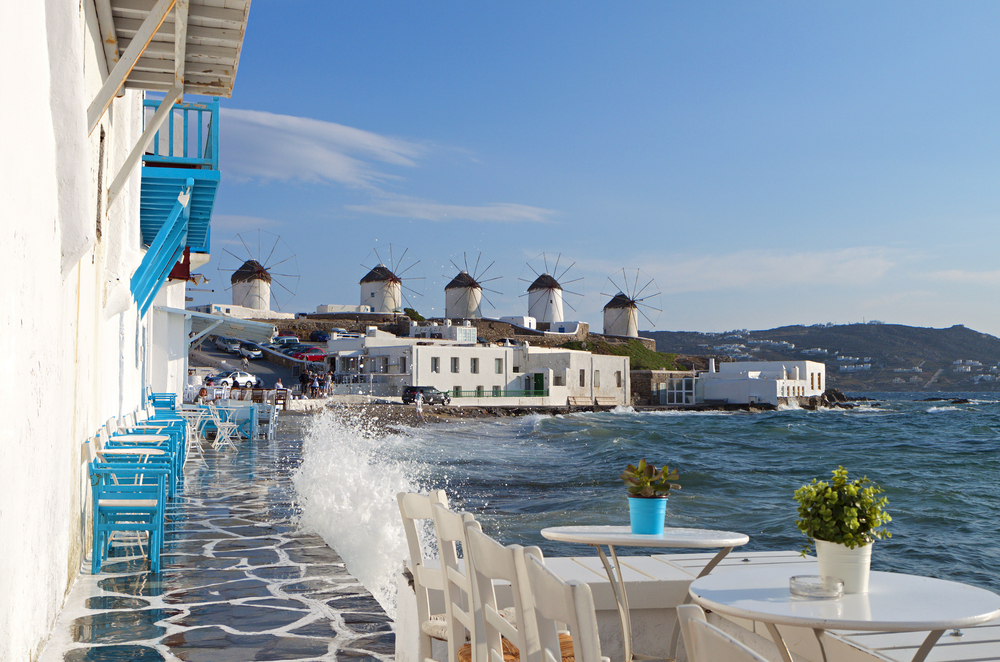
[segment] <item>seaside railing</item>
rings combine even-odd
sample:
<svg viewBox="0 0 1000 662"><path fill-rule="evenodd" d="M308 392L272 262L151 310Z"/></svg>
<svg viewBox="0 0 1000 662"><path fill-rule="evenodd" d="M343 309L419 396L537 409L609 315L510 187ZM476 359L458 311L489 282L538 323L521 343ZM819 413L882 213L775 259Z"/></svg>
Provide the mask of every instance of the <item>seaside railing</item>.
<svg viewBox="0 0 1000 662"><path fill-rule="evenodd" d="M170 118L155 135L152 144L143 158L144 165L166 165L170 167L181 166L218 170L219 114L219 104L217 98L208 103L176 103L172 109ZM151 119L159 105L160 101L156 99L143 100L143 111L144 123Z"/></svg>
<svg viewBox="0 0 1000 662"><path fill-rule="evenodd" d="M448 393L454 398L468 397L469 398L480 398L497 397L512 398L549 397L549 389L533 390L512 390L508 389L492 390L481 390L475 389L471 390L453 389Z"/></svg>

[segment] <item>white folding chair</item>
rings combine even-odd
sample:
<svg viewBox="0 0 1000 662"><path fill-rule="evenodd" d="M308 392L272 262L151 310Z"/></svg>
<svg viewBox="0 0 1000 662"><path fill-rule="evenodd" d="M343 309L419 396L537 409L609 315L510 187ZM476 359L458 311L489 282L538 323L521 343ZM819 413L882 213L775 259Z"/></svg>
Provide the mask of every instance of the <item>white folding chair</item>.
<svg viewBox="0 0 1000 662"><path fill-rule="evenodd" d="M216 427L216 435L213 444L214 449L218 449L225 445L235 450L238 448L232 439L238 427L237 423L229 420L227 416L218 409L213 403L209 403L209 413L213 423Z"/></svg>
<svg viewBox="0 0 1000 662"><path fill-rule="evenodd" d="M521 550L526 582L529 589L541 647L540 662L561 662L563 655L558 629L559 622L565 624L570 631L575 662L601 662L608 658L602 658L595 610L590 587L585 583L574 580L565 581L550 571L537 555Z"/></svg>
<svg viewBox="0 0 1000 662"><path fill-rule="evenodd" d="M440 567L429 567L426 562L433 554L423 546L418 527L422 527L422 522L432 520L433 516L431 506L437 503L447 508L448 502L444 490L435 490L426 495L411 493L397 493L397 499L408 546L409 556L408 568L413 579L413 586L416 596L418 621L420 625L419 644L419 658L421 662L432 659L432 638L447 642L446 618L444 614L431 614L429 590L444 591L443 575Z"/></svg>
<svg viewBox="0 0 1000 662"><path fill-rule="evenodd" d="M733 662L767 662L767 660L717 627L707 623L704 612L699 605L688 604L677 606L677 612L689 662L713 662L717 660L725 660Z"/></svg>

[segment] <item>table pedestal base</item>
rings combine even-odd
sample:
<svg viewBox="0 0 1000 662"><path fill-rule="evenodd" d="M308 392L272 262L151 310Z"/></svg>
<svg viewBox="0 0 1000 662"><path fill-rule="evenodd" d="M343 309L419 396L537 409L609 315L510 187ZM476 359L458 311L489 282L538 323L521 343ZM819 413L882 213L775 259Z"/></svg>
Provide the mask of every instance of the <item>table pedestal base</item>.
<svg viewBox="0 0 1000 662"><path fill-rule="evenodd" d="M633 652L632 633L628 601L622 569L613 545L607 545L610 554L613 561L613 568L601 545L594 544L600 558L608 576L615 599L623 634L623 649L625 662L631 662L635 660L663 660L664 658L652 657ZM701 571L698 578L707 575L732 551L733 547L726 547L721 549ZM676 620L670 640L670 646L667 660L675 660L680 631L680 622ZM692 599L689 593L682 604L689 604ZM783 642L779 646L779 650L784 646Z"/></svg>

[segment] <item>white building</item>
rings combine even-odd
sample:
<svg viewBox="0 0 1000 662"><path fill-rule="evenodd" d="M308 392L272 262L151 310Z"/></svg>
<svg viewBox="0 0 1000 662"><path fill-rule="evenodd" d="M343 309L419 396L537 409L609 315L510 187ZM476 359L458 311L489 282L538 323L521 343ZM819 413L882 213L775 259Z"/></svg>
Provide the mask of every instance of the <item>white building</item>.
<svg viewBox="0 0 1000 662"><path fill-rule="evenodd" d="M482 285L473 278L468 272L463 270L445 286L446 310L444 317L454 319L481 318Z"/></svg>
<svg viewBox="0 0 1000 662"><path fill-rule="evenodd" d="M357 392L380 396L398 396L407 385L432 386L452 394L452 405L544 405L591 404L617 405L630 403L629 357L597 355L582 351L524 346L479 345L444 339L401 338L371 327L362 339L331 339L328 343L339 392ZM475 334L475 327L454 326L457 330L469 329Z"/></svg>
<svg viewBox="0 0 1000 662"><path fill-rule="evenodd" d="M351 313L373 313L374 311L371 305L366 305L354 306L350 305L325 304L317 306L316 311L317 314Z"/></svg>
<svg viewBox="0 0 1000 662"><path fill-rule="evenodd" d="M360 306L370 306L375 313L386 313L401 312L402 290L402 280L382 263L370 270L360 281Z"/></svg>
<svg viewBox="0 0 1000 662"><path fill-rule="evenodd" d="M556 279L548 273L543 273L528 287L529 307L528 315L535 318L539 323L558 323L564 321L563 302L563 289Z"/></svg>
<svg viewBox="0 0 1000 662"><path fill-rule="evenodd" d="M178 22L171 3L80 0L76 2L7 2L0 4L0 61L6 62L0 124L6 128L0 141L0 194L5 204L0 259L14 276L0 307L1 356L7 377L0 388L9 416L0 433L0 463L6 472L0 484L0 634L0 660L35 660L88 553L90 487L85 443L109 417L125 415L142 405L145 390L180 393L185 385L188 333L196 332L184 311L186 275L172 276L181 254L188 252L187 266L203 264L213 198L205 189L219 182L217 164L197 171L157 166L146 152L163 121L186 108L173 105L185 94L231 95L250 2L229 1L198 20L196 31L219 46L211 67L225 73L188 76L184 63L200 60L195 48L179 59L173 31ZM217 128L217 104L198 103L205 123ZM142 58L140 67L129 66L148 43L135 35L148 35L158 56ZM164 204L161 216L150 215L145 197L156 194ZM145 89L166 93L165 101L144 98ZM191 161L210 162L212 154L185 155ZM129 47L118 45L127 24Z"/></svg>
<svg viewBox="0 0 1000 662"><path fill-rule="evenodd" d="M294 313L288 313L250 308L245 307L233 304L202 304L188 307L189 311L209 314L227 316L246 320L253 319L292 319L295 317Z"/></svg>
<svg viewBox="0 0 1000 662"><path fill-rule="evenodd" d="M698 394L697 399L709 403L751 404L762 403L777 405L785 398L821 396L826 388L825 364L811 361L733 362L722 362L716 371L713 359L708 371L699 374L697 381Z"/></svg>
<svg viewBox="0 0 1000 662"><path fill-rule="evenodd" d="M450 319L445 319L443 323L433 322L422 323L411 321L409 328L409 337L444 340L449 340L461 343L473 344L477 342L477 328L472 326L470 321L466 320L460 325L453 325Z"/></svg>

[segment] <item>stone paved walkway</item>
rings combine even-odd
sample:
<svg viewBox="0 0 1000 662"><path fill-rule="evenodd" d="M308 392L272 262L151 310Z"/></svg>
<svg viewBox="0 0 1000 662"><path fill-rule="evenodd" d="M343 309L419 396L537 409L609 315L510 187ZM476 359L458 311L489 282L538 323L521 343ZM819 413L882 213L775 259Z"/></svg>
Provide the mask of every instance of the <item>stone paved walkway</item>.
<svg viewBox="0 0 1000 662"><path fill-rule="evenodd" d="M392 661L395 641L389 618L362 585L347 572L341 558L318 537L297 531L293 522L296 510L290 476L301 461L302 416L282 415L276 441L243 442L238 451L215 451L206 446L204 461L189 459L183 486L170 506L162 572L154 575L143 558L110 559L99 576L81 575L39 660L43 662L124 661L244 662L251 660L313 660Z"/></svg>

